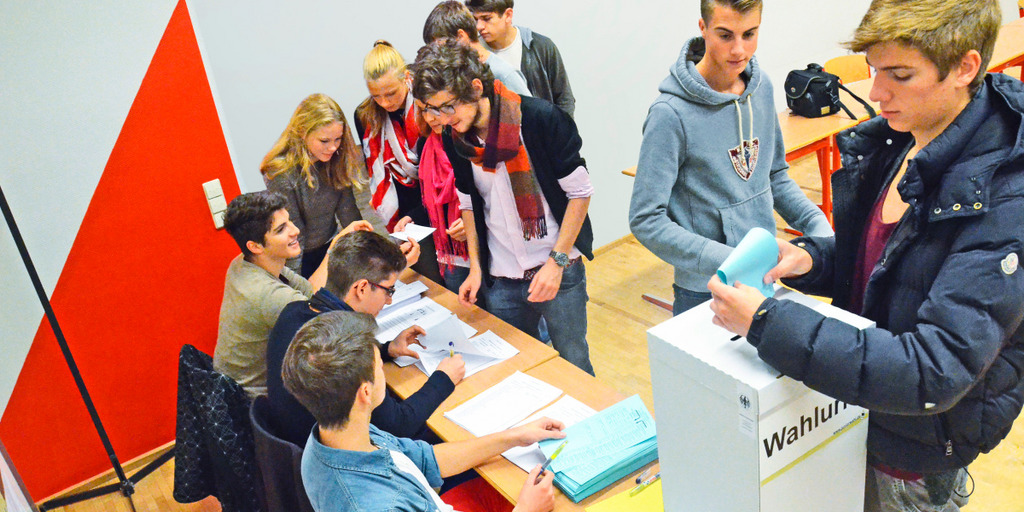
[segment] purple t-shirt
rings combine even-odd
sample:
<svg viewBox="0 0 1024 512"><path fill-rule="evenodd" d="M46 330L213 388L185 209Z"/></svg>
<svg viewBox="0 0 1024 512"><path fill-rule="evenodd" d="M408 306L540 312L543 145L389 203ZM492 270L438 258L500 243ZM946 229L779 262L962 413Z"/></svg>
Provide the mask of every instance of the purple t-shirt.
<svg viewBox="0 0 1024 512"><path fill-rule="evenodd" d="M889 188L886 189L873 207L860 245L853 276L850 307L852 312L861 312L863 308L864 293L869 278L875 264L879 259L887 242L895 228L898 222L886 223L882 222L882 207L889 192Z"/></svg>

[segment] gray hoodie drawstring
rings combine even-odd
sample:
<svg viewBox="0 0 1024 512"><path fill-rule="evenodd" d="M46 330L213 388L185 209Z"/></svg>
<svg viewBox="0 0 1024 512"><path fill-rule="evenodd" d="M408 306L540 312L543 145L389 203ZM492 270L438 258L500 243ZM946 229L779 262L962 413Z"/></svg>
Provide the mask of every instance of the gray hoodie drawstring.
<svg viewBox="0 0 1024 512"><path fill-rule="evenodd" d="M736 109L738 124L739 143L742 151L745 140L742 129L742 124L741 108L739 105L738 99L733 100ZM750 126L751 142L753 138L753 126L754 122L753 117L753 109L752 105L753 99L753 95L747 97L748 101L748 115L750 119Z"/></svg>

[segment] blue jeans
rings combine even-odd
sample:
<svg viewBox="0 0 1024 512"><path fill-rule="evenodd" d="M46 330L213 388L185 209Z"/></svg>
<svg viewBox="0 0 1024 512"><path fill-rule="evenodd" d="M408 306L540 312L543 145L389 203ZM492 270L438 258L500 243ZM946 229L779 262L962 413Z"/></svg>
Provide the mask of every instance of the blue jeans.
<svg viewBox="0 0 1024 512"><path fill-rule="evenodd" d="M935 475L930 475L918 480L904 480L893 477L868 465L866 475L864 512L958 512L968 501L966 489L967 475L966 468Z"/></svg>
<svg viewBox="0 0 1024 512"><path fill-rule="evenodd" d="M536 338L539 336L538 323L541 317L545 319L553 346L560 356L589 374L594 375L589 355L589 347L586 339L587 325L586 304L588 300L585 267L581 260L564 269L559 291L551 301L537 303L528 301L530 280L520 280L496 278L487 295L488 311L520 330Z"/></svg>
<svg viewBox="0 0 1024 512"><path fill-rule="evenodd" d="M699 292L687 290L673 284L674 297L673 308L673 317L711 299L711 292Z"/></svg>
<svg viewBox="0 0 1024 512"><path fill-rule="evenodd" d="M451 269L442 274L445 288L457 295L459 294L459 289L462 284L469 275L469 268L452 265ZM487 286L486 282L482 281L480 287L477 292L477 300L476 305L482 309L487 310L486 302Z"/></svg>

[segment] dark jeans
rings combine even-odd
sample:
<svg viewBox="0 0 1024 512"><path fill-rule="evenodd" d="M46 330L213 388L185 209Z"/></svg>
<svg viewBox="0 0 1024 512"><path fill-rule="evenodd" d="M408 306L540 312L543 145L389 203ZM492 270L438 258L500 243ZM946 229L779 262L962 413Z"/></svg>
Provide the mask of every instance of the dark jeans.
<svg viewBox="0 0 1024 512"><path fill-rule="evenodd" d="M559 352L560 356L593 376L594 372L590 359L588 343L586 339L587 325L586 304L588 300L585 267L580 260L564 269L560 289L551 301L539 302L528 302L530 280L521 280L496 278L487 295L488 309L494 315L535 338L539 337L538 324L541 317L545 319L551 339L552 346Z"/></svg>
<svg viewBox="0 0 1024 512"><path fill-rule="evenodd" d="M687 290L673 284L674 295L673 310L673 316L677 315L705 302L711 299L711 292L699 292Z"/></svg>
<svg viewBox="0 0 1024 512"><path fill-rule="evenodd" d="M469 268L452 265L452 269L443 274L444 285L446 289L458 295L460 287L468 276L469 272ZM488 311L486 297L488 287L486 281L482 281L479 289L477 292L477 300L476 305L480 308Z"/></svg>

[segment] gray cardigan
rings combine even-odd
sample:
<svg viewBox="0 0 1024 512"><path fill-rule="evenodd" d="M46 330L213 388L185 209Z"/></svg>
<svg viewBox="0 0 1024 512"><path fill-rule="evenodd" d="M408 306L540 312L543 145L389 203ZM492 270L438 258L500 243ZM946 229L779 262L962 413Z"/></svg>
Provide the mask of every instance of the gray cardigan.
<svg viewBox="0 0 1024 512"><path fill-rule="evenodd" d="M298 169L291 169L270 180L267 184L268 190L281 193L287 200L286 206L291 220L300 230L299 240L303 251L316 249L330 242L331 238L343 227L356 220L367 220L377 232L387 233L386 227L380 217L370 206L370 197L365 175L358 177L364 183L358 192L352 187L339 190L329 185L322 186L327 180L326 173L317 166L314 183L312 189L302 177ZM298 272L301 267L301 256L288 260L288 267Z"/></svg>

